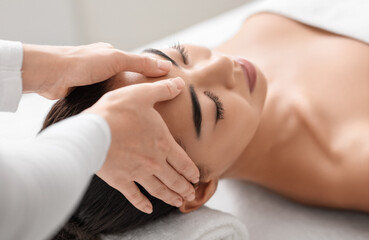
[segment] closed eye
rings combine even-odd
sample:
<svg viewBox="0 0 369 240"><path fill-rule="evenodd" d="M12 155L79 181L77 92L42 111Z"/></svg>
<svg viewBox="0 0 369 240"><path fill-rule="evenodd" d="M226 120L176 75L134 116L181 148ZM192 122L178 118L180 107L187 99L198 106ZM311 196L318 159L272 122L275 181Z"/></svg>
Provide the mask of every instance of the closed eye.
<svg viewBox="0 0 369 240"><path fill-rule="evenodd" d="M183 61L184 64L187 65L188 65L189 61L188 62L189 57L188 59L188 53L185 47L179 43L175 43L170 47L176 50L181 54Z"/></svg>
<svg viewBox="0 0 369 240"><path fill-rule="evenodd" d="M216 107L216 111L215 122L217 122L219 120L224 119L224 109L223 104L217 95L216 95L212 92L208 91L204 91L204 94L208 96L214 102Z"/></svg>

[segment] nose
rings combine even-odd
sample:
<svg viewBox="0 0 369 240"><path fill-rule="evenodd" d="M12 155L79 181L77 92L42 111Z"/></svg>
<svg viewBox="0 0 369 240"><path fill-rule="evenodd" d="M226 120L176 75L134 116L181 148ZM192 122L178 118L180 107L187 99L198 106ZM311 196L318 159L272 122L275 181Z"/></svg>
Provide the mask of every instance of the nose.
<svg viewBox="0 0 369 240"><path fill-rule="evenodd" d="M226 56L213 53L208 59L204 59L202 64L199 64L198 69L199 78L202 83L207 85L207 86L211 85L215 85L224 87L228 89L232 89L235 85L235 81L233 73L234 69L234 60Z"/></svg>

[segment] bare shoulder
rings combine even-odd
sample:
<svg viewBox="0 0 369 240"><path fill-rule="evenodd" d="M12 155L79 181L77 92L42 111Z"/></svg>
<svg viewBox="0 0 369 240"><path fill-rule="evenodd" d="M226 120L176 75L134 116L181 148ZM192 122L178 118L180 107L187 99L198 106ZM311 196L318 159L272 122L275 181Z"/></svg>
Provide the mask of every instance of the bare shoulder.
<svg viewBox="0 0 369 240"><path fill-rule="evenodd" d="M313 114L300 107L296 107L293 116L294 127L293 128L294 134L291 134L272 149L267 159L262 163L262 169L256 181L260 184L296 201L306 204L335 208L348 209L369 212L369 138L368 125L359 123L355 126L349 126L340 133L336 133L336 140L332 142L328 139L324 139L324 123L310 121L306 115Z"/></svg>
<svg viewBox="0 0 369 240"><path fill-rule="evenodd" d="M342 191L345 195L345 204L352 206L352 208L369 212L369 120L365 121L364 120L350 123L338 130L335 138L331 145L333 159L336 163L340 178L339 178Z"/></svg>
<svg viewBox="0 0 369 240"><path fill-rule="evenodd" d="M340 161L342 165L349 164L369 164L369 119L367 120L363 120L353 121L350 123L346 124L337 130L336 136L331 145L332 152ZM369 165L368 170L369 172Z"/></svg>

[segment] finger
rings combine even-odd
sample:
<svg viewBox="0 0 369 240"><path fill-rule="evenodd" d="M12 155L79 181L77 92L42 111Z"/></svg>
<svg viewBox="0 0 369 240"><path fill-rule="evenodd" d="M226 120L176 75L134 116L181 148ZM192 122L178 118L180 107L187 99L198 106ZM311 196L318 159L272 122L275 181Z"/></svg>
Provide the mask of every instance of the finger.
<svg viewBox="0 0 369 240"><path fill-rule="evenodd" d="M122 51L118 51L116 55L118 60L118 72L126 71L137 72L149 77L157 77L165 75L171 70L172 64L170 61L162 60L143 55L128 53Z"/></svg>
<svg viewBox="0 0 369 240"><path fill-rule="evenodd" d="M150 176L150 177L143 179L137 182L143 187L153 196L159 199L160 199L168 204L178 207L182 206L183 202L183 201L180 195L171 190L162 183L159 179L154 176Z"/></svg>
<svg viewBox="0 0 369 240"><path fill-rule="evenodd" d="M141 101L149 102L152 106L153 105L157 102L159 102L169 100L174 98L181 92L185 85L184 81L179 77L176 78L163 80L152 83L148 83L140 84L143 89L139 89L139 92L144 93L145 93L143 97L142 95Z"/></svg>
<svg viewBox="0 0 369 240"><path fill-rule="evenodd" d="M115 188L119 191L124 195L131 204L141 211L146 213L148 214L152 213L153 209L151 202L147 199L147 197L143 195L137 186L134 182L130 182L128 183Z"/></svg>
<svg viewBox="0 0 369 240"><path fill-rule="evenodd" d="M94 47L98 47L109 48L113 48L113 45L109 43L103 42L96 42L98 43L93 43L88 46Z"/></svg>
<svg viewBox="0 0 369 240"><path fill-rule="evenodd" d="M195 190L193 186L181 175L175 170L173 169L171 165L167 164L160 173L155 174L156 177L164 184L170 189L175 192L176 192L185 199L189 201L190 201L194 200L195 196Z"/></svg>
<svg viewBox="0 0 369 240"><path fill-rule="evenodd" d="M199 169L197 167L194 162L190 159L185 151L176 143L174 139L173 138L171 146L172 144L171 150L168 154L167 158L167 162L180 174L184 176L187 180L193 183L197 183L199 181L200 175Z"/></svg>

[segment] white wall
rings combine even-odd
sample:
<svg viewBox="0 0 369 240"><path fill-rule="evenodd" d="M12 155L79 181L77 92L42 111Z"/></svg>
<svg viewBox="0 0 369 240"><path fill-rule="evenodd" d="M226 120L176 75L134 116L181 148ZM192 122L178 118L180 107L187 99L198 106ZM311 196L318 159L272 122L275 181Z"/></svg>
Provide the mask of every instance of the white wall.
<svg viewBox="0 0 369 240"><path fill-rule="evenodd" d="M100 41L110 42L116 47L126 50L134 49L146 43L156 40L201 21L248 2L244 0L121 0L0 0L0 39L19 40L23 42L42 44L71 45L84 44Z"/></svg>
<svg viewBox="0 0 369 240"><path fill-rule="evenodd" d="M81 0L79 4L80 19L82 23L83 29L84 42L106 41L121 49L134 49L146 43L156 40L201 21L236 7L246 2L245 0L133 0Z"/></svg>
<svg viewBox="0 0 369 240"><path fill-rule="evenodd" d="M245 0L183 0L179 1L171 0L64 0L0 0L0 39L18 40L23 42L40 44L71 45L84 44L99 41L109 42L121 49L130 50L168 35L225 11L249 1ZM16 140L32 137L39 131L42 122L53 102L34 94L25 94L22 98L17 113L0 113L0 145L3 140Z"/></svg>
<svg viewBox="0 0 369 240"><path fill-rule="evenodd" d="M72 0L0 0L0 39L15 40L30 43L64 45L70 45L77 44L81 36L78 34L74 10L75 8Z"/></svg>

